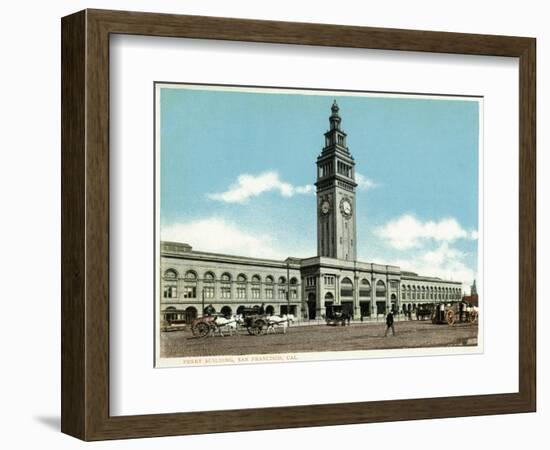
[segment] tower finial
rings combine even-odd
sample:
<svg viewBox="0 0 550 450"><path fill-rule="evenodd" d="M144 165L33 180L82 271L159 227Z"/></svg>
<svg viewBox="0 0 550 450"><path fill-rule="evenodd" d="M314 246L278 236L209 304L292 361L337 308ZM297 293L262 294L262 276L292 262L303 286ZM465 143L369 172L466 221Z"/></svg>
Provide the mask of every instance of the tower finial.
<svg viewBox="0 0 550 450"><path fill-rule="evenodd" d="M329 119L331 125L331 129L339 129L340 127L341 118L338 113L339 112L339 108L337 103L334 99L331 109L332 113Z"/></svg>

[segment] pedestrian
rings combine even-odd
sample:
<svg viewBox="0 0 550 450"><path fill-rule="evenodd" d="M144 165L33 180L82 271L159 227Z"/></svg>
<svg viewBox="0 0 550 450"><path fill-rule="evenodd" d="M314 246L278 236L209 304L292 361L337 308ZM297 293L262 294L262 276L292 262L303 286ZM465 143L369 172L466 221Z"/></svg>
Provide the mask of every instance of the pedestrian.
<svg viewBox="0 0 550 450"><path fill-rule="evenodd" d="M386 337L389 330L391 327L392 332L392 336L393 334L395 337L394 318L393 313L390 309L390 311L387 315L386 320L386 328L384 336Z"/></svg>

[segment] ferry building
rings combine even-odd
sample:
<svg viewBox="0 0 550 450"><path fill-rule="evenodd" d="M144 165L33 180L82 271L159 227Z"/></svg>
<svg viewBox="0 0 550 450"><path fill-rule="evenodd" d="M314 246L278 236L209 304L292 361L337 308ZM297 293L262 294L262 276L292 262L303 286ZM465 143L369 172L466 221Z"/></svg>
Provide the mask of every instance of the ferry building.
<svg viewBox="0 0 550 450"><path fill-rule="evenodd" d="M335 101L331 109L329 130L324 134L324 147L316 160L317 170L316 190L317 202L317 256L303 259L289 257L285 260L274 260L204 252L193 248L192 244L162 241L160 245L160 297L162 318L191 320L202 313L203 305L212 307L217 312L227 315L240 312L242 308L264 304L267 314L280 314L291 313L301 320L323 319L336 308L348 311L356 319L384 314L391 309L398 312L412 310L419 304L461 299L461 283L404 271L400 267L357 261L356 198L355 161L346 143L347 135L342 129L338 106Z"/></svg>

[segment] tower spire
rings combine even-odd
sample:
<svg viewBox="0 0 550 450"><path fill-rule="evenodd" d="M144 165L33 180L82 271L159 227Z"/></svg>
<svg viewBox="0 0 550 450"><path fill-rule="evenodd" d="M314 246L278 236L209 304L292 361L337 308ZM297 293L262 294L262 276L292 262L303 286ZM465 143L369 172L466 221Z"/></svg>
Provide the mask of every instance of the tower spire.
<svg viewBox="0 0 550 450"><path fill-rule="evenodd" d="M334 99L331 109L332 113L329 119L330 120L331 130L339 130L340 128L341 118L338 113L339 112L339 108L337 103Z"/></svg>

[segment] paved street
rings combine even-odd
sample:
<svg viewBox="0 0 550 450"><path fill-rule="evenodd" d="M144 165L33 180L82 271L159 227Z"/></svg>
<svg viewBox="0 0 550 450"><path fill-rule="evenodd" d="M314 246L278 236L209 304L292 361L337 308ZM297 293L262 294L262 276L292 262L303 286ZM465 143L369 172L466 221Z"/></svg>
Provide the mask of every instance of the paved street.
<svg viewBox="0 0 550 450"><path fill-rule="evenodd" d="M190 331L161 332L161 357L179 357L289 353L330 351L362 350L402 348L437 347L448 346L477 345L478 324L435 325L428 321L413 321L395 322L396 335L384 337L385 326L383 322L354 323L350 326L291 326L284 335L279 328L274 334L251 336L242 328L236 336L211 336L201 339L193 337Z"/></svg>

